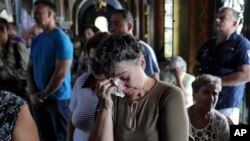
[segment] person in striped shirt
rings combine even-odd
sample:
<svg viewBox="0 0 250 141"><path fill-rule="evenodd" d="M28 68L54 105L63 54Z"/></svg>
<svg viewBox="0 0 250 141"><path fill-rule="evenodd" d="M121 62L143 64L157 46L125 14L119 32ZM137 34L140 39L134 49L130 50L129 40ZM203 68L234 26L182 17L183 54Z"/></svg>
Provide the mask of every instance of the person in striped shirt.
<svg viewBox="0 0 250 141"><path fill-rule="evenodd" d="M76 81L73 88L72 95L69 107L71 112L70 112L68 120L67 129L67 141L87 141L90 133L92 129L95 122L95 116L96 108L98 103L98 99L96 95L95 94L95 90L96 76L94 76L91 72L91 68L89 64L88 67L89 71L86 72L79 76ZM109 34L110 33L104 32L98 32L88 41L87 46L88 60L88 64L92 63L91 62L91 58L93 58L95 54L95 49L99 44L100 42L106 38Z"/></svg>

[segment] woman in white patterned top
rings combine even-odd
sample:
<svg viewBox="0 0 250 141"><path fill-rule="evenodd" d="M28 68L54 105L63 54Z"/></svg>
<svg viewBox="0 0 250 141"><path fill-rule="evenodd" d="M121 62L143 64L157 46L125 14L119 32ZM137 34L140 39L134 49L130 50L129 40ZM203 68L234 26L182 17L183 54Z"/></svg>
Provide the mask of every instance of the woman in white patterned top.
<svg viewBox="0 0 250 141"><path fill-rule="evenodd" d="M190 124L190 131L189 129L190 134L194 137L195 141L228 141L230 136L229 131L229 126L227 120L227 118L218 111L214 109L214 107L218 99L219 92L220 92L222 87L221 84L221 79L215 76L204 74L205 75L198 76L192 84L193 92L194 104L190 107L188 108L188 112Z"/></svg>

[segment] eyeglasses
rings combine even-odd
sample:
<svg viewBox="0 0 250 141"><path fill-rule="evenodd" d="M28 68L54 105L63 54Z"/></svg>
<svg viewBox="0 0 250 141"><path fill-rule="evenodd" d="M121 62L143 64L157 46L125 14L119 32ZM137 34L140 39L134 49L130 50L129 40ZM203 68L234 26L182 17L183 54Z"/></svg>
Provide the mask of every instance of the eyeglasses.
<svg viewBox="0 0 250 141"><path fill-rule="evenodd" d="M135 131L136 127L136 117L137 109L138 105L137 102L133 102L131 105L130 109L131 115L129 122L131 130Z"/></svg>

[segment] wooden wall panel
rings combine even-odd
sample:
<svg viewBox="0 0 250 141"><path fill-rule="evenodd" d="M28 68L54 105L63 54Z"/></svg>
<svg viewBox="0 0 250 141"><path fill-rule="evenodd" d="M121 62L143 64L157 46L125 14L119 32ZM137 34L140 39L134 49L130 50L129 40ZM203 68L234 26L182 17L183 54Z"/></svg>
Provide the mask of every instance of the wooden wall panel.
<svg viewBox="0 0 250 141"><path fill-rule="evenodd" d="M215 11L214 8L215 7L214 0L205 0L199 1L191 0L189 4L190 8L189 9L189 30L188 34L189 33L187 37L189 38L189 44L187 57L186 59L188 63L188 71L191 72L195 63L195 58L202 44L212 35L213 31L214 11Z"/></svg>
<svg viewBox="0 0 250 141"><path fill-rule="evenodd" d="M154 41L153 46L154 49L157 54L164 45L164 20L165 16L164 11L164 1L162 0L157 0L155 1L154 2L153 10L154 14L154 36L152 37Z"/></svg>

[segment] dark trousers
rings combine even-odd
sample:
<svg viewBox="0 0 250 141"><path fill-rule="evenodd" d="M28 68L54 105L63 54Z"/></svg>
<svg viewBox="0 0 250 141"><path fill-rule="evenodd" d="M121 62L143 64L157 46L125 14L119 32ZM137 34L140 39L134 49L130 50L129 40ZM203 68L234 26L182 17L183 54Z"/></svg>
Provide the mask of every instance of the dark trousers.
<svg viewBox="0 0 250 141"><path fill-rule="evenodd" d="M246 106L248 110L248 123L250 126L250 83L249 81L246 85L246 92L245 90L246 94Z"/></svg>
<svg viewBox="0 0 250 141"><path fill-rule="evenodd" d="M40 136L41 141L65 141L66 139L67 120L69 111L69 100L54 101L52 100L47 100L39 106L34 107L33 105L32 110L33 116L37 124Z"/></svg>

